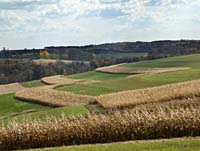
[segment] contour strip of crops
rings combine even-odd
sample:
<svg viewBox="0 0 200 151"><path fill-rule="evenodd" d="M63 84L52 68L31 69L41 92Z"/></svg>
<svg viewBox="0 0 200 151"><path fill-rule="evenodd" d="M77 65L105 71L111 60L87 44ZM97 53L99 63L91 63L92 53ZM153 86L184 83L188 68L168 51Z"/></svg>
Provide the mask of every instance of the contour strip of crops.
<svg viewBox="0 0 200 151"><path fill-rule="evenodd" d="M120 108L133 106L138 104L142 104L156 102L168 101L174 99L181 98L185 98L195 96L200 96L200 80L196 80L192 81L184 82L181 83L171 84L163 86L148 88L137 90L132 90L120 92L97 96L96 98L97 102L103 106L105 108L111 109L112 108Z"/></svg>
<svg viewBox="0 0 200 151"><path fill-rule="evenodd" d="M0 85L0 94L5 94L14 92L19 91L25 89L23 86L18 83L14 83L10 84Z"/></svg>
<svg viewBox="0 0 200 151"><path fill-rule="evenodd" d="M74 93L58 91L50 88L46 88L42 87L43 88L28 88L24 90L17 92L15 96L16 96L16 98L27 101L33 102L50 106L55 107L69 106L74 105L85 104L89 102L94 100L93 97L84 95L72 94Z"/></svg>
<svg viewBox="0 0 200 151"><path fill-rule="evenodd" d="M77 79L79 80L73 79L63 78L59 75L57 75L55 76L45 77L41 79L41 81L47 84L53 84L51 85L56 84L64 85L67 84L65 85L70 84L68 85L73 84L79 83L87 81L83 79Z"/></svg>
<svg viewBox="0 0 200 151"><path fill-rule="evenodd" d="M25 121L22 123L12 123L5 127L0 127L0 150L8 150L21 149L34 148L51 147L67 145L82 144L102 143L122 141L148 139L155 139L188 136L200 136L200 103L199 98L196 97L182 100L176 100L169 102L158 103L156 104L141 105L135 108L119 111L115 111L105 114L88 115L85 117L80 117L68 118L64 117L60 119L51 119L47 122L33 121Z"/></svg>
<svg viewBox="0 0 200 151"><path fill-rule="evenodd" d="M97 68L96 71L100 72L109 73L113 73L117 74L115 73L131 74L152 74L161 73L168 72L172 72L180 70L186 70L191 68L185 67L179 67L163 68L142 68L140 69L130 68L122 66L122 64L118 64L118 65L107 66L105 67Z"/></svg>

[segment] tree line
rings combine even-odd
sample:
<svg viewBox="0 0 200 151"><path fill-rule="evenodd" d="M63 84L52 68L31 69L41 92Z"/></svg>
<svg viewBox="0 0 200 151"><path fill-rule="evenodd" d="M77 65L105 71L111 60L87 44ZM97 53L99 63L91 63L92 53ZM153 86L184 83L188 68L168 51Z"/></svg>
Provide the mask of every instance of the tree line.
<svg viewBox="0 0 200 151"><path fill-rule="evenodd" d="M4 84L18 82L22 82L40 79L43 77L55 75L67 75L79 73L84 72L91 70L93 70L92 66L90 64L86 64L81 62L74 62L70 64L66 64L61 61L57 61L56 63L51 63L45 66L36 64L34 62L25 60L12 60L9 59L5 60L0 60L0 84Z"/></svg>

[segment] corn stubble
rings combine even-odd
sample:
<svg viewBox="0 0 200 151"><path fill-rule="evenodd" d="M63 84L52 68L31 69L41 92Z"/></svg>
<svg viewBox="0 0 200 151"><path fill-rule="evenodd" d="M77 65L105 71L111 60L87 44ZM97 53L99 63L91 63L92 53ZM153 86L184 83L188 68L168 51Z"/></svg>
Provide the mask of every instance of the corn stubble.
<svg viewBox="0 0 200 151"><path fill-rule="evenodd" d="M187 98L195 96L200 96L200 80L193 80L195 81L184 82L180 83L172 84L156 87L148 88L137 90L132 90L114 93L103 95L97 96L96 98L97 102L103 106L103 107L108 109L119 108L129 107L134 106L139 104L143 104L155 102L163 102L173 100L171 99Z"/></svg>
<svg viewBox="0 0 200 151"><path fill-rule="evenodd" d="M109 113L89 115L82 117L63 117L60 119L51 119L46 122L36 121L25 121L22 123L12 123L5 127L0 127L0 150L22 149L33 148L51 147L76 144L101 143L121 141L132 140L151 139L166 138L188 136L200 136L200 98L194 97L196 98L192 98L181 100L174 100L170 102L166 102L154 104L143 105L139 105L132 109L111 111Z"/></svg>

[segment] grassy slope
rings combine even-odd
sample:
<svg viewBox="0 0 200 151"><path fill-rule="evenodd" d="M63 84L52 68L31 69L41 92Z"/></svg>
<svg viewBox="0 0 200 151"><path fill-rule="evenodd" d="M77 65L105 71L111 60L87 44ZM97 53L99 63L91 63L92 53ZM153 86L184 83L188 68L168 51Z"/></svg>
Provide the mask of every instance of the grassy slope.
<svg viewBox="0 0 200 151"><path fill-rule="evenodd" d="M200 151L200 140L198 139L184 140L172 140L174 139L166 141L150 142L147 141L143 142L133 143L129 142L125 143L118 143L99 145L92 145L65 147L58 148L46 149L46 151L53 151L51 150L58 151Z"/></svg>
<svg viewBox="0 0 200 151"><path fill-rule="evenodd" d="M108 88L97 85L103 82L96 82L98 83L87 84L83 84L79 85L65 86L57 88L58 90L67 91L73 92L79 94L85 94L94 96L96 95L109 93L114 91L113 88ZM66 78L79 79L87 79L91 80L106 81L112 80L123 79L129 76L129 74L114 74L104 73L92 71L89 71L91 72L87 72L78 74L71 75L66 77Z"/></svg>
<svg viewBox="0 0 200 151"><path fill-rule="evenodd" d="M48 107L43 106L35 104L28 103L20 101L16 99L15 100L14 93L12 93L10 94L0 95L0 117L7 116L8 116L15 113L20 113L24 111L32 109L41 110L48 109Z"/></svg>
<svg viewBox="0 0 200 151"><path fill-rule="evenodd" d="M19 100L14 97L14 93L9 94L1 95L0 96L0 118L3 117L9 117L3 120L0 120L0 123L5 123L5 124L12 121L21 121L24 119L29 119L33 120L35 119L44 120L50 117L54 117L55 118L60 117L63 115L67 116L85 114L89 112L87 108L86 107L82 105L78 106L65 107L57 108L51 108L44 106L36 104L25 102ZM40 112L36 112L23 114L24 111L33 110L31 109L37 110ZM10 117L8 116L12 116L14 113L15 116L14 117Z"/></svg>
<svg viewBox="0 0 200 151"><path fill-rule="evenodd" d="M58 108L50 109L39 112L32 113L21 115L14 117L12 117L8 119L4 119L2 122L5 124L6 124L13 121L17 121L19 122L25 119L30 120L39 120L37 119L44 121L50 118L59 118L63 116L63 115L65 116L82 115L83 115L89 112L87 108L85 106L81 105L79 106L64 107Z"/></svg>
<svg viewBox="0 0 200 151"><path fill-rule="evenodd" d="M185 66L187 67L198 68L198 66L200 63L200 54L196 54L192 55L188 55L173 57L166 58L162 59L158 59L149 61L143 61L135 63L132 63L124 65L125 66L133 68L155 68L172 67L185 67Z"/></svg>
<svg viewBox="0 0 200 151"><path fill-rule="evenodd" d="M59 88L60 89L58 90L69 91L80 94L95 95L103 94L107 93L120 91L125 90L136 89L161 85L185 81L199 79L200 77L200 68L199 70L200 62L200 54L195 54L197 55L191 55L174 57L149 61L145 61L136 63L132 63L125 66L135 68L149 68L172 67L189 67L192 69L187 70L172 72L158 74L152 75L147 75L142 77L138 77L126 78L128 75L109 74L93 72L89 72L70 76L68 77L72 78L83 78L90 79L101 80L101 82L84 85L83 84L78 86L67 86Z"/></svg>
<svg viewBox="0 0 200 151"><path fill-rule="evenodd" d="M25 82L21 84L25 87L29 87L27 88L32 87L38 87L46 85L39 80L33 80L35 81Z"/></svg>
<svg viewBox="0 0 200 151"><path fill-rule="evenodd" d="M89 72L88 72L77 74L72 75L68 76L67 77L67 78L78 79L84 79L95 80L99 80L103 81L105 80L116 79L123 78L129 76L126 74L114 74L104 73L92 71Z"/></svg>

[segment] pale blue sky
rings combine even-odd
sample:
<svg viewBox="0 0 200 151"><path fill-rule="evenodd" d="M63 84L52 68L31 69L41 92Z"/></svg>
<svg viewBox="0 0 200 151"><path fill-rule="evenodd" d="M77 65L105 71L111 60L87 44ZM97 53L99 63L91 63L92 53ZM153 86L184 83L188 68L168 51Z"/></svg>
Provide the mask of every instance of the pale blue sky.
<svg viewBox="0 0 200 151"><path fill-rule="evenodd" d="M0 0L0 47L4 47L12 49L21 48L38 48L52 45L56 46L61 45L78 45L95 44L111 42L128 41L147 41L171 39L200 39L200 0Z"/></svg>

